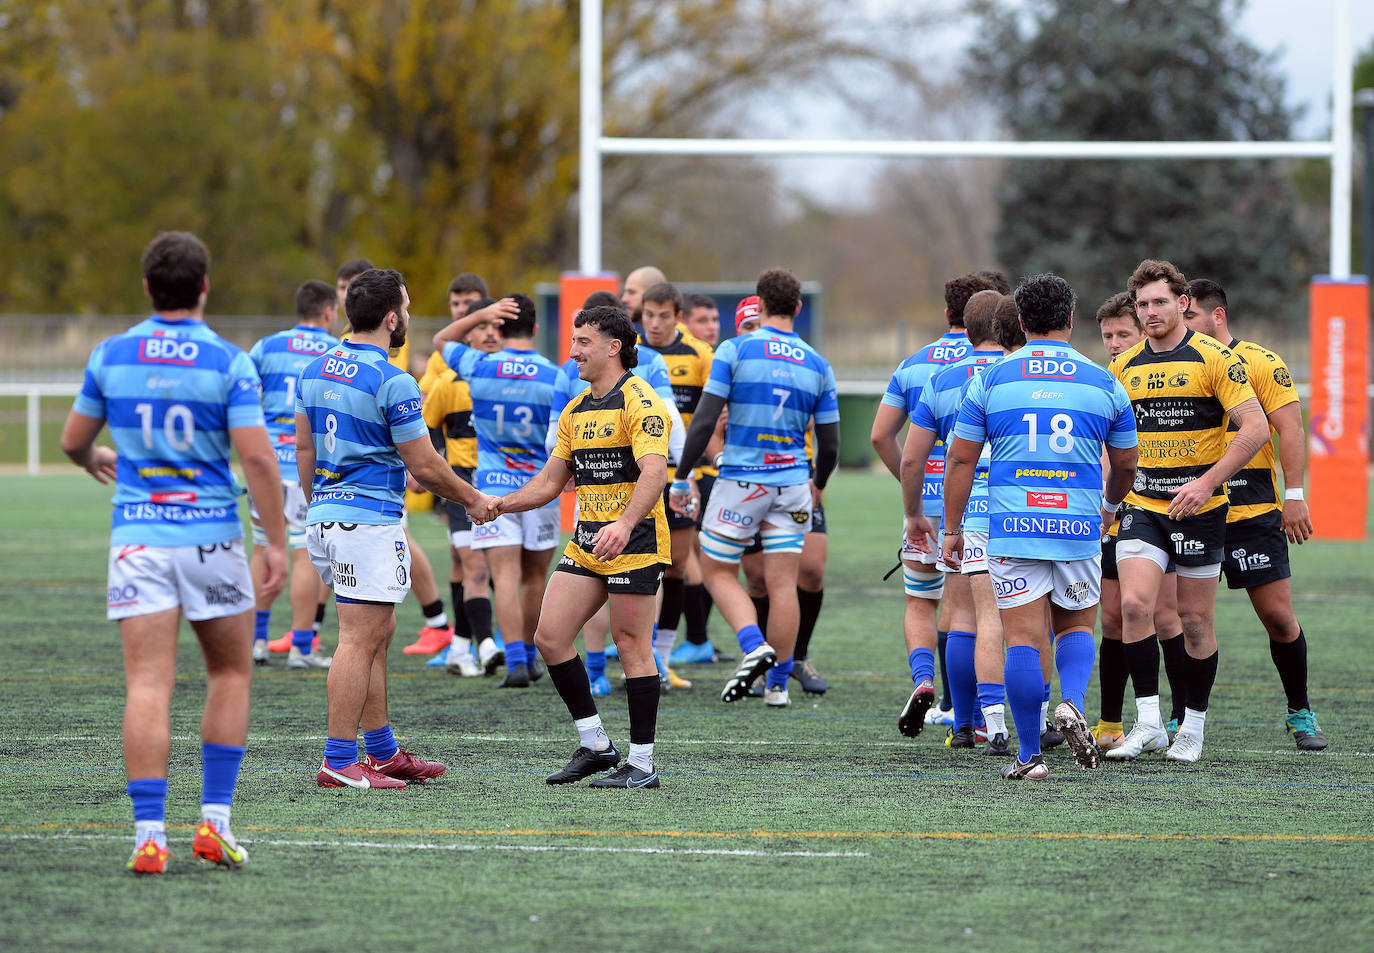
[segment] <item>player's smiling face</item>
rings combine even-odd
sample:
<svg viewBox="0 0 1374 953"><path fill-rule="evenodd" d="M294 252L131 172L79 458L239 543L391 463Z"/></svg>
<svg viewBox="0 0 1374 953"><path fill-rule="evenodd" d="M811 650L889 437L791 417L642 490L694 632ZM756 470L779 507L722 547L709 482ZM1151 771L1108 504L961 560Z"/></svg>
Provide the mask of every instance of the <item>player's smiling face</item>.
<svg viewBox="0 0 1374 953"><path fill-rule="evenodd" d="M1127 350L1142 339L1143 335L1134 318L1128 314L1104 319L1099 326L1105 350L1112 359Z"/></svg>
<svg viewBox="0 0 1374 953"><path fill-rule="evenodd" d="M589 324L574 328L569 355L577 363L579 379L590 381L594 380L601 374L610 358L610 339L606 337L596 328Z"/></svg>
<svg viewBox="0 0 1374 953"><path fill-rule="evenodd" d="M1142 286L1136 293L1136 312L1147 336L1156 340L1169 338L1180 326L1182 319L1182 310L1189 303L1186 296L1175 296L1165 280L1161 279Z"/></svg>
<svg viewBox="0 0 1374 953"><path fill-rule="evenodd" d="M671 302L654 302L646 301L643 306L642 323L645 339L650 346L661 347L671 344L676 335L676 327L678 316L678 311Z"/></svg>

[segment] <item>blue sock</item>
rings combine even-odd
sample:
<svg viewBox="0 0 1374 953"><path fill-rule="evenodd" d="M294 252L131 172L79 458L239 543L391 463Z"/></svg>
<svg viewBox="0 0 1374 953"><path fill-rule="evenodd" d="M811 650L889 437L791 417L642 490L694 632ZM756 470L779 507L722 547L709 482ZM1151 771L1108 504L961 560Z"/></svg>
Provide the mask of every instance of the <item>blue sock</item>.
<svg viewBox="0 0 1374 953"><path fill-rule="evenodd" d="M977 703L980 710L996 705L1005 703L1005 687L1003 683L979 681L977 685Z"/></svg>
<svg viewBox="0 0 1374 953"><path fill-rule="evenodd" d="M399 749L394 737L391 726L387 724L381 728L364 732L364 742L367 753L377 761L386 761L395 756Z"/></svg>
<svg viewBox="0 0 1374 953"><path fill-rule="evenodd" d="M1027 763L1032 756L1040 754L1040 736L1043 726L1041 715L1044 687L1039 650L1030 646L1011 646L1006 649L1004 673L1006 692L1018 738L1020 763Z"/></svg>
<svg viewBox="0 0 1374 953"><path fill-rule="evenodd" d="M254 641L265 641L269 639L271 609L264 611L255 611L255 626Z"/></svg>
<svg viewBox="0 0 1374 953"><path fill-rule="evenodd" d="M201 804L232 804L235 787L245 751L243 747L223 745L211 743L202 743L203 783Z"/></svg>
<svg viewBox="0 0 1374 953"><path fill-rule="evenodd" d="M336 769L346 768L358 762L358 749L356 739L338 739L331 737L327 737L326 742L324 760L329 767Z"/></svg>
<svg viewBox="0 0 1374 953"><path fill-rule="evenodd" d="M747 654L762 645L765 640L762 630L756 625L749 625L740 630L737 634L737 638L740 649Z"/></svg>
<svg viewBox="0 0 1374 953"><path fill-rule="evenodd" d="M165 803L167 791L167 780L163 778L145 778L128 781L127 792L133 803L134 821L147 821L162 822L165 817Z"/></svg>
<svg viewBox="0 0 1374 953"><path fill-rule="evenodd" d="M786 688L788 679L794 667L794 659L790 657L784 661L778 662L768 671L766 685L770 688Z"/></svg>
<svg viewBox="0 0 1374 953"><path fill-rule="evenodd" d="M655 663L657 673L660 678L666 675L666 666L664 662L657 653L651 653Z"/></svg>
<svg viewBox="0 0 1374 953"><path fill-rule="evenodd" d="M1095 659L1096 649L1092 634L1082 629L1075 629L1058 635L1055 644L1055 661L1063 697L1071 702L1083 713L1085 706L1085 695Z"/></svg>
<svg viewBox="0 0 1374 953"><path fill-rule="evenodd" d="M589 650L586 654L586 669L589 681L594 681L604 676L606 671L606 654L604 651L594 652Z"/></svg>
<svg viewBox="0 0 1374 953"><path fill-rule="evenodd" d="M1050 701L1051 697L1051 681L1043 681L1043 689L1041 701L1042 705Z"/></svg>
<svg viewBox="0 0 1374 953"><path fill-rule="evenodd" d="M508 670L513 670L517 665L528 665L527 646L523 641L507 640L505 647L505 663Z"/></svg>
<svg viewBox="0 0 1374 953"><path fill-rule="evenodd" d="M909 653L908 660L913 683L917 686L924 680L934 681L935 673L935 651L924 648L916 648Z"/></svg>
<svg viewBox="0 0 1374 953"><path fill-rule="evenodd" d="M955 729L973 725L976 691L975 652L976 637L974 633L960 630L950 630L946 641L945 667L948 677L950 697L953 708Z"/></svg>
<svg viewBox="0 0 1374 953"><path fill-rule="evenodd" d="M298 630L292 629L292 645L303 655L310 654L312 649L315 635L314 629Z"/></svg>

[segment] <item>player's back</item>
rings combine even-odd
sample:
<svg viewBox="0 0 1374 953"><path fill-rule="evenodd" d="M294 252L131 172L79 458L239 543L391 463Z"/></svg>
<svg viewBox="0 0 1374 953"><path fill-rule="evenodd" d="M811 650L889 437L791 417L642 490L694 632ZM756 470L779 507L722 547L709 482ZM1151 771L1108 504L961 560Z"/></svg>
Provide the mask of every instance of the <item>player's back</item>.
<svg viewBox="0 0 1374 953"><path fill-rule="evenodd" d="M900 363L890 379L882 399L882 403L905 410L909 419L914 412L924 386L937 371L963 360L973 350L964 332L950 331L928 345L918 350Z"/></svg>
<svg viewBox="0 0 1374 953"><path fill-rule="evenodd" d="M230 428L263 425L258 376L247 353L221 338L199 320L168 321L154 316L99 344L90 357L75 408L80 413L107 419L118 456L112 538L114 544L187 545L238 538L241 534L236 506L241 490L230 468Z"/></svg>
<svg viewBox="0 0 1374 953"><path fill-rule="evenodd" d="M936 370L922 391L921 401L928 409L931 417L922 417L922 426L928 421L933 421L936 435L941 444L947 443L957 417L960 404L970 381L988 367L1000 361L1004 356L1002 350L990 351L969 350L963 358L953 364L941 366Z"/></svg>
<svg viewBox="0 0 1374 953"><path fill-rule="evenodd" d="M249 352L262 382L262 402L267 430L272 440L283 478L295 482L295 422L296 390L299 377L306 367L341 342L321 328L309 325L299 325L259 339Z"/></svg>
<svg viewBox="0 0 1374 953"><path fill-rule="evenodd" d="M533 349L506 348L492 354L451 342L444 349L445 359L470 385L478 444L477 486L485 492L502 495L522 486L547 462L546 442L560 369Z"/></svg>

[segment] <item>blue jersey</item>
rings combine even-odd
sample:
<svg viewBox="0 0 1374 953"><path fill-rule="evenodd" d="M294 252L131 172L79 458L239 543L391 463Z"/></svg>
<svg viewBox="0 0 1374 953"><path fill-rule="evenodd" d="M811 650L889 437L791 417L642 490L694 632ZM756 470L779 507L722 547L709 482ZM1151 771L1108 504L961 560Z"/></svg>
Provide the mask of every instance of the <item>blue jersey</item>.
<svg viewBox="0 0 1374 953"><path fill-rule="evenodd" d="M297 411L308 418L315 447L316 461L307 523L336 522L370 525L386 525L399 522L403 512L406 471L395 445L429 435L421 413L421 394L414 378L388 362L388 351L373 345L350 341L338 345L302 370L297 386Z"/></svg>
<svg viewBox="0 0 1374 953"><path fill-rule="evenodd" d="M247 353L220 338L200 320L167 320L156 315L99 344L91 354L73 410L85 416L107 420L118 457L112 521L112 545L178 546L215 544L243 536L236 501L242 492L230 468L231 428L263 425L259 378Z"/></svg>
<svg viewBox="0 0 1374 953"><path fill-rule="evenodd" d="M639 350L640 360L632 372L647 383L666 402L675 402L667 365L660 354L642 345ZM570 358L561 366L551 405L550 420L556 422L567 404L589 386L587 382L580 379L576 361ZM551 423L551 429L557 429Z"/></svg>
<svg viewBox="0 0 1374 953"><path fill-rule="evenodd" d="M948 444L962 400L972 379L1003 358L1002 350L988 351L970 350L963 360L937 370L924 387L912 423L934 433L943 446ZM978 461L974 481L963 519L964 531L988 532L988 466L990 462L990 450L986 445ZM926 482L930 483L932 467L928 461ZM943 476L943 460L938 472Z"/></svg>
<svg viewBox="0 0 1374 953"><path fill-rule="evenodd" d="M1122 385L1107 371L1062 342L1039 339L1018 350L971 381L953 432L958 438L991 443L989 555L1059 561L1089 558L1100 553L1101 520L1099 510L1103 484L1101 461L1104 445L1126 449L1138 443L1132 406Z"/></svg>
<svg viewBox="0 0 1374 953"><path fill-rule="evenodd" d="M772 486L789 486L808 482L810 474L804 439L812 417L817 425L837 423L839 418L835 376L829 363L810 345L793 332L764 327L748 335L725 340L716 350L704 392L727 398L728 418L720 479L752 482Z"/></svg>
<svg viewBox="0 0 1374 953"><path fill-rule="evenodd" d="M554 393L560 374L558 367L534 350L506 348L491 354L451 341L443 346L444 361L470 385L478 446L477 487L488 494L502 496L523 486L547 463L546 438L552 416Z"/></svg>
<svg viewBox="0 0 1374 953"><path fill-rule="evenodd" d="M262 402L268 434L273 444L283 481L293 483L298 481L295 449L296 389L299 376L308 365L341 342L321 328L308 325L300 325L262 338L248 351L262 382Z"/></svg>
<svg viewBox="0 0 1374 953"><path fill-rule="evenodd" d="M909 420L914 422L916 410L925 385L936 371L963 360L971 350L971 344L963 332L950 331L903 361L894 372L880 403L903 410ZM945 449L943 437L937 433L937 441L928 460L924 491L924 514L938 519L942 511L942 495Z"/></svg>

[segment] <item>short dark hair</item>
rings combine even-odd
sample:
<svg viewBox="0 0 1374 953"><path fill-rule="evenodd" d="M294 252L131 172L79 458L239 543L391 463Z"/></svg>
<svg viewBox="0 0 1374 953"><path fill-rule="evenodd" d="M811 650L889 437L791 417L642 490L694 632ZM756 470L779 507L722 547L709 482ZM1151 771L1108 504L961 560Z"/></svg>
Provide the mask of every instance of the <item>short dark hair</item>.
<svg viewBox="0 0 1374 953"><path fill-rule="evenodd" d="M1002 295L1007 295L1011 293L1011 286L1007 275L1001 271L995 270L983 270L976 272L977 276L983 278L991 284L992 288Z"/></svg>
<svg viewBox="0 0 1374 953"><path fill-rule="evenodd" d="M190 310L198 306L210 263L210 255L205 245L190 231L161 232L146 247L141 258L141 268L154 307L160 311Z"/></svg>
<svg viewBox="0 0 1374 953"><path fill-rule="evenodd" d="M1131 294L1123 291L1117 293L1106 299L1096 312L1096 320L1099 326L1106 320L1118 317L1130 317L1138 330L1144 330L1134 308Z"/></svg>
<svg viewBox="0 0 1374 953"><path fill-rule="evenodd" d="M975 293L969 300L964 311L966 334L970 343L974 344L996 339L995 310L1002 296L992 288Z"/></svg>
<svg viewBox="0 0 1374 953"><path fill-rule="evenodd" d="M1023 279L1014 292L1015 303L1026 334L1042 334L1070 329L1075 303L1075 295L1069 283L1060 276L1052 274L1040 274Z"/></svg>
<svg viewBox="0 0 1374 953"><path fill-rule="evenodd" d="M690 312L699 308L708 308L714 310L719 310L716 300L708 295L699 293L685 295L683 303L683 311Z"/></svg>
<svg viewBox="0 0 1374 953"><path fill-rule="evenodd" d="M676 313L681 313L683 309L683 296L677 287L667 282L662 282L649 287L643 294L643 303L672 304Z"/></svg>
<svg viewBox="0 0 1374 953"><path fill-rule="evenodd" d="M1176 297L1188 294L1188 282L1180 270L1169 261L1146 259L1139 263L1128 280L1127 289L1133 303L1140 288L1155 281L1163 280Z"/></svg>
<svg viewBox="0 0 1374 953"><path fill-rule="evenodd" d="M313 320L319 318L326 307L338 305L336 288L323 281L317 280L309 280L300 285L295 294L296 313L298 317Z"/></svg>
<svg viewBox="0 0 1374 953"><path fill-rule="evenodd" d="M1198 278L1190 281L1188 287L1188 293L1191 299L1207 310L1214 310L1218 307L1227 308L1229 318L1229 307L1226 294L1222 286L1214 280L1207 278Z"/></svg>
<svg viewBox="0 0 1374 953"><path fill-rule="evenodd" d="M518 308L518 316L514 319L503 322L500 326L500 332L504 338L529 338L534 336L537 322L537 315L535 303L530 297L522 293L518 293L506 296L515 302Z"/></svg>
<svg viewBox="0 0 1374 953"><path fill-rule="evenodd" d="M583 304L582 309L585 310L600 307L615 307L624 310L623 304L620 298L611 291L599 290L588 295Z"/></svg>
<svg viewBox="0 0 1374 953"><path fill-rule="evenodd" d="M395 269L368 269L353 277L348 287L345 300L345 307L353 332L368 333L379 328L387 314L401 309L403 300L402 290L405 286L404 277Z"/></svg>
<svg viewBox="0 0 1374 953"><path fill-rule="evenodd" d="M490 305L495 303L496 299L489 297L483 297L470 303L466 314L470 315Z"/></svg>
<svg viewBox="0 0 1374 953"><path fill-rule="evenodd" d="M374 269L374 265L368 260L364 258L347 259L336 271L336 280L351 280L366 271Z"/></svg>
<svg viewBox="0 0 1374 953"><path fill-rule="evenodd" d="M475 292L484 298L488 296L489 292L486 282L479 276L474 273L461 273L451 280L448 290L448 294Z"/></svg>
<svg viewBox="0 0 1374 953"><path fill-rule="evenodd" d="M787 269L778 267L769 269L761 273L756 283L756 291L763 312L770 316L791 318L795 316L801 297L801 283L794 273Z"/></svg>
<svg viewBox="0 0 1374 953"><path fill-rule="evenodd" d="M951 327L964 325L964 307L972 295L982 290L995 290L991 281L976 274L966 274L947 281L944 286L944 297L948 323Z"/></svg>
<svg viewBox="0 0 1374 953"><path fill-rule="evenodd" d="M996 336L999 346L1009 353L1025 345L1026 337L1021 325L1014 297L1010 293L1001 296L994 313Z"/></svg>
<svg viewBox="0 0 1374 953"><path fill-rule="evenodd" d="M592 326L608 338L619 340L621 344L620 359L624 369L629 370L638 365L637 346L637 333L626 311L620 306L601 305L580 310L574 317L574 327Z"/></svg>

